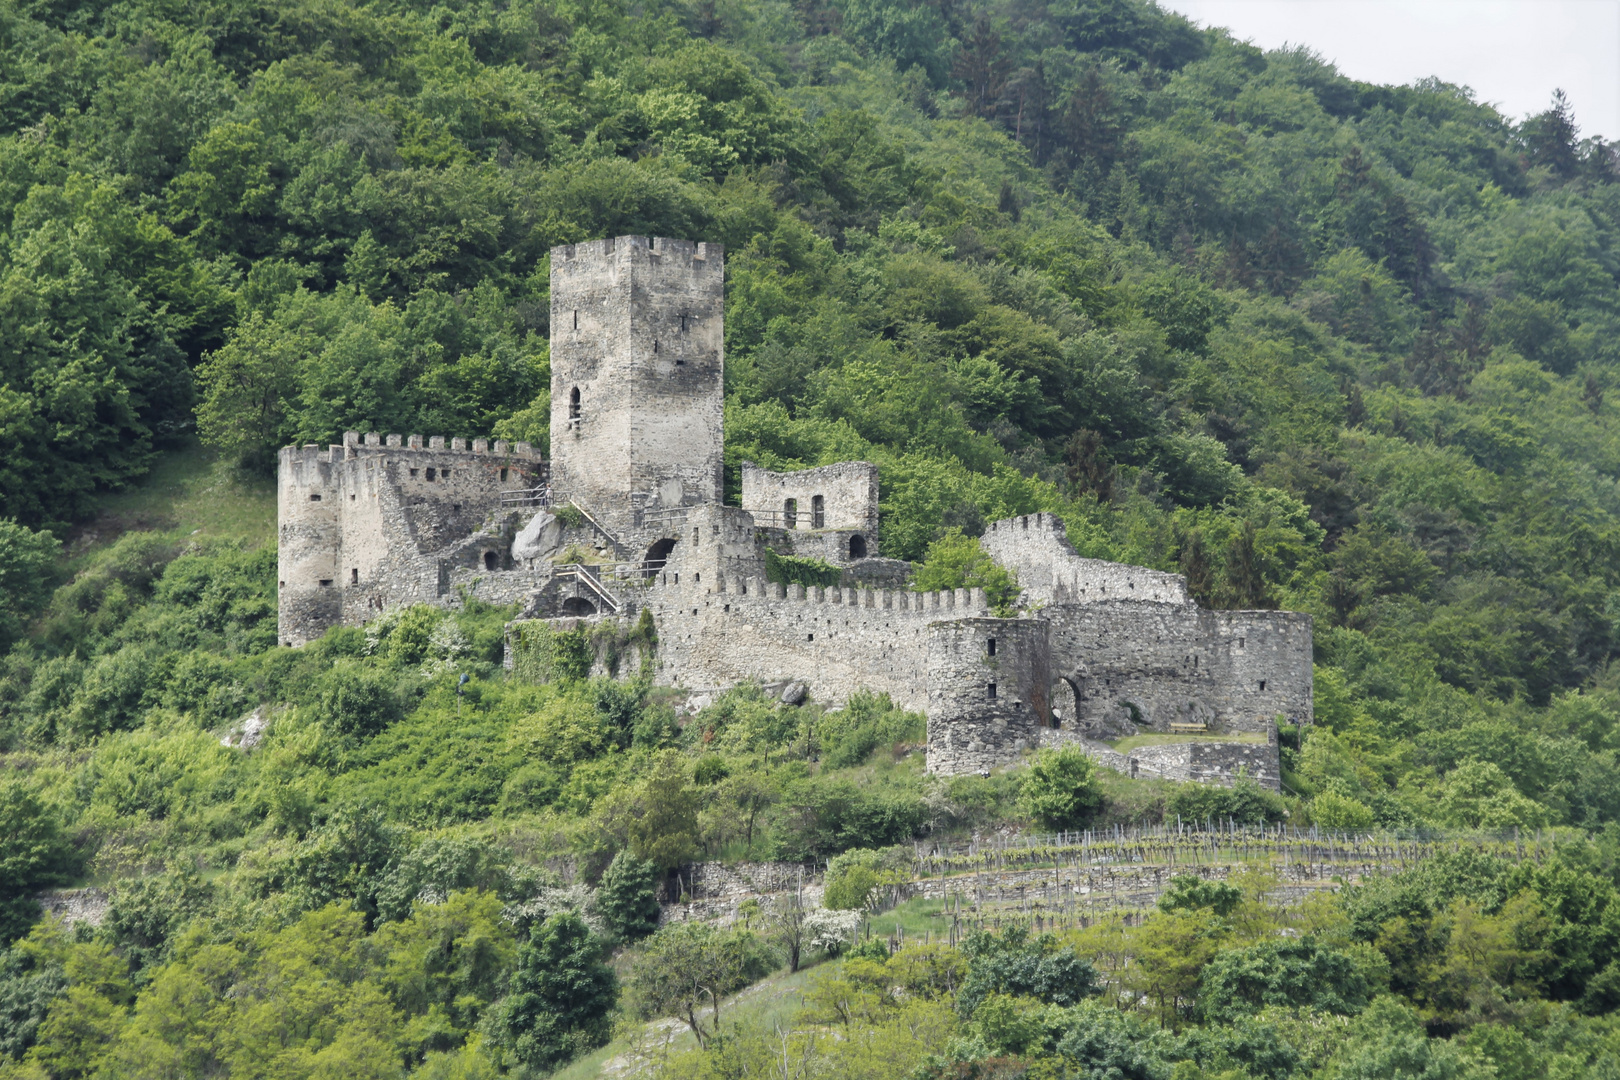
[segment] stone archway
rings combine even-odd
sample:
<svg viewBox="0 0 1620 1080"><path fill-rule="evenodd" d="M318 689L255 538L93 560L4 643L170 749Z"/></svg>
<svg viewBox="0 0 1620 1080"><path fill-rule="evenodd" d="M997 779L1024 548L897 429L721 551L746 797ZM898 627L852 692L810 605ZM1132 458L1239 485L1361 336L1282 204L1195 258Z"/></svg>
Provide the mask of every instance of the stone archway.
<svg viewBox="0 0 1620 1080"><path fill-rule="evenodd" d="M563 616L578 617L589 616L597 614L597 608L591 601L583 597L576 596L565 599L560 607Z"/></svg>
<svg viewBox="0 0 1620 1080"><path fill-rule="evenodd" d="M1082 690L1083 679L1079 680L1065 676L1058 676L1053 681L1050 692L1052 727L1066 730L1078 730L1083 695Z"/></svg>
<svg viewBox="0 0 1620 1080"><path fill-rule="evenodd" d="M664 569L674 548L679 541L674 538L665 537L655 541L649 547L642 561L641 568L644 577L652 577Z"/></svg>

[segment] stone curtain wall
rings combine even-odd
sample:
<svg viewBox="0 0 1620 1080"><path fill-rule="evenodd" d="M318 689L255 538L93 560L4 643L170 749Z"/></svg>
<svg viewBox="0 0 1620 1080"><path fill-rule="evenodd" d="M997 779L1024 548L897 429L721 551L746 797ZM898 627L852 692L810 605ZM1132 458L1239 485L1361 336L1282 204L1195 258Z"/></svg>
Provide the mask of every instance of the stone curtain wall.
<svg viewBox="0 0 1620 1080"><path fill-rule="evenodd" d="M768 585L761 579L704 574L699 582L682 574L680 582L658 580L643 601L655 616L659 633L657 682L697 691L719 691L750 678L770 682L803 681L819 701L841 704L858 688L889 693L899 707L921 711L928 707L928 625L958 615L989 615L982 589L932 593Z"/></svg>
<svg viewBox="0 0 1620 1080"><path fill-rule="evenodd" d="M1280 791L1280 753L1273 730L1267 744L1193 740L1139 748L1126 754L1115 750L1102 743L1086 739L1070 731L1046 729L1038 733L1043 747L1079 746L1098 764L1128 777L1212 783L1230 787L1242 776L1247 776L1264 788Z"/></svg>
<svg viewBox="0 0 1620 1080"><path fill-rule="evenodd" d="M993 522L979 540L987 553L998 563L1017 572L1026 603L1065 604L1087 604L1125 599L1177 605L1189 603L1183 576L1077 556L1068 540L1063 520L1049 513L1040 513Z"/></svg>
<svg viewBox="0 0 1620 1080"><path fill-rule="evenodd" d="M554 248L551 253L552 458L557 499L574 501L632 547L640 541L638 510L722 502L723 249L717 244L628 236ZM579 390L578 416L574 416L574 390Z"/></svg>
<svg viewBox="0 0 1620 1080"><path fill-rule="evenodd" d="M1021 753L1038 745L1040 728L1049 726L1051 674L1047 624L1044 620L980 618L936 622L928 627L927 772L953 774L987 771L1017 760Z"/></svg>
<svg viewBox="0 0 1620 1080"><path fill-rule="evenodd" d="M1311 621L1308 615L1286 612L1209 612L1195 606L1112 600L1105 603L1051 606L1042 612L1053 624L1053 676L1068 680L1077 701L1077 730L1092 737L1111 737L1141 730L1169 732L1172 724L1201 723L1222 732L1266 732L1278 716L1308 720L1311 715Z"/></svg>
<svg viewBox="0 0 1620 1080"><path fill-rule="evenodd" d="M343 445L292 447L281 450L278 472L278 634L284 645L302 645L336 624L358 625L393 605L436 600L449 589L451 562L432 557L442 549L467 546L471 534L499 507L501 492L534 487L545 481L545 465L529 444L477 439L387 435L345 433ZM508 539L492 534L486 545L503 567ZM482 563L484 546L467 556Z"/></svg>

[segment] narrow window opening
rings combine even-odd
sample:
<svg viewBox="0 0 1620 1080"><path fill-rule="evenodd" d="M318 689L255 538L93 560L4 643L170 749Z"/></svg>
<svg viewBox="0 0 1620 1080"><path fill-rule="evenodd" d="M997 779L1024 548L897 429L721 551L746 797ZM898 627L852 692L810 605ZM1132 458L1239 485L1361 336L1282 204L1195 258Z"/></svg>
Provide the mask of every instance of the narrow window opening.
<svg viewBox="0 0 1620 1080"><path fill-rule="evenodd" d="M498 555L493 551L485 551L483 557L484 564L487 571L495 571L498 566Z"/></svg>
<svg viewBox="0 0 1620 1080"><path fill-rule="evenodd" d="M675 366L684 366L684 358L677 357L674 362Z"/></svg>
<svg viewBox="0 0 1620 1080"><path fill-rule="evenodd" d="M783 513L784 527L788 529L795 529L797 526L797 499L790 499L785 500Z"/></svg>
<svg viewBox="0 0 1620 1080"><path fill-rule="evenodd" d="M359 584L359 573L358 568L351 568L351 584Z"/></svg>
<svg viewBox="0 0 1620 1080"><path fill-rule="evenodd" d="M418 476L419 470L416 468L409 468L409 475L411 478L415 478Z"/></svg>
<svg viewBox="0 0 1620 1080"><path fill-rule="evenodd" d="M987 646L987 652L989 656L995 656L997 649L997 641L994 637L988 639Z"/></svg>
<svg viewBox="0 0 1620 1080"><path fill-rule="evenodd" d="M687 322L688 316L684 314L679 315L680 328L679 326L680 333L687 333Z"/></svg>
<svg viewBox="0 0 1620 1080"><path fill-rule="evenodd" d="M318 502L322 501L322 496L319 494L311 494L308 499L313 502Z"/></svg>
<svg viewBox="0 0 1620 1080"><path fill-rule="evenodd" d="M812 506L811 510L812 518L811 527L815 529L825 528L825 501L823 495L815 495L812 499Z"/></svg>
<svg viewBox="0 0 1620 1080"><path fill-rule="evenodd" d="M997 685L993 682L987 684L987 697L994 700L997 696Z"/></svg>
<svg viewBox="0 0 1620 1080"><path fill-rule="evenodd" d="M807 634L807 640L813 642L815 637L814 633Z"/></svg>
<svg viewBox="0 0 1620 1080"><path fill-rule="evenodd" d="M278 588L285 588L286 583L283 579L278 582Z"/></svg>
<svg viewBox="0 0 1620 1080"><path fill-rule="evenodd" d="M729 613L730 609L730 605L726 604L723 609L725 613Z"/></svg>
<svg viewBox="0 0 1620 1080"><path fill-rule="evenodd" d="M694 527L693 532L693 543L696 544L700 542L700 531L699 527Z"/></svg>
<svg viewBox="0 0 1620 1080"><path fill-rule="evenodd" d="M572 328L577 331L578 327L578 313L577 309L572 312Z"/></svg>
<svg viewBox="0 0 1620 1080"><path fill-rule="evenodd" d="M570 393L569 418L573 420L579 419L581 415L581 394L578 387L573 387Z"/></svg>
<svg viewBox="0 0 1620 1080"><path fill-rule="evenodd" d="M351 494L350 496L350 500L352 501L356 501L357 496L355 494Z"/></svg>
<svg viewBox="0 0 1620 1080"><path fill-rule="evenodd" d="M701 573L694 573L694 583L701 583Z"/></svg>
<svg viewBox="0 0 1620 1080"><path fill-rule="evenodd" d="M499 478L501 482L506 482L508 479L508 468L501 468L499 471Z"/></svg>
<svg viewBox="0 0 1620 1080"><path fill-rule="evenodd" d="M655 339L653 343L653 352L656 356L660 351L660 346L658 340Z"/></svg>
<svg viewBox="0 0 1620 1080"><path fill-rule="evenodd" d="M1260 680L1258 685L1261 692L1265 691L1267 683L1266 680Z"/></svg>
<svg viewBox="0 0 1620 1080"><path fill-rule="evenodd" d="M444 468L440 470L440 479L448 479L451 474L451 470L448 468Z"/></svg>
<svg viewBox="0 0 1620 1080"><path fill-rule="evenodd" d="M320 579L318 584L322 587L330 587L333 583L333 579Z"/></svg>
<svg viewBox="0 0 1620 1080"><path fill-rule="evenodd" d="M430 466L426 471L425 479L429 482L433 482L436 478L436 470Z"/></svg>

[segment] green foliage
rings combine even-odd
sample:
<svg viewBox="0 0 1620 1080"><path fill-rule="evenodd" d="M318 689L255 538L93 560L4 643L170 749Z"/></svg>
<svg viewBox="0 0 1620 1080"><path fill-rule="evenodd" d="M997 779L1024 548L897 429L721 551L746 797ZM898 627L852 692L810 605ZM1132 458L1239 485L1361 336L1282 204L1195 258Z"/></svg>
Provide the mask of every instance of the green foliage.
<svg viewBox="0 0 1620 1080"><path fill-rule="evenodd" d="M795 584L807 587L831 587L839 584L842 572L839 568L820 559L779 553L767 546L765 556L767 581L782 584Z"/></svg>
<svg viewBox="0 0 1620 1080"><path fill-rule="evenodd" d="M969 971L955 1002L962 1015L972 1017L988 996L998 994L1031 998L1058 1006L1072 1006L1101 992L1098 974L1089 962L1078 957L1071 947L1061 946L1050 934L1031 939L1023 928L1011 928L997 935L980 931L968 937L962 946L969 958Z"/></svg>
<svg viewBox="0 0 1620 1080"><path fill-rule="evenodd" d="M843 852L828 860L824 881L823 905L831 910L861 910L865 908L872 892L882 885L897 884L909 879L913 869L914 854L909 845L898 845L880 850L855 849Z"/></svg>
<svg viewBox="0 0 1620 1080"><path fill-rule="evenodd" d="M919 741L925 737L925 718L922 714L907 712L896 707L887 694L876 694L863 690L853 693L844 709L822 715L814 730L822 748L822 760L828 768L844 768L864 763L880 746L893 746L910 741Z"/></svg>
<svg viewBox="0 0 1620 1080"><path fill-rule="evenodd" d="M1161 911L1170 912L1181 910L1192 911L1207 909L1221 917L1231 915L1243 898L1242 891L1234 886L1224 882L1210 882L1191 875L1181 875L1173 879L1169 890L1160 897L1157 905Z"/></svg>
<svg viewBox="0 0 1620 1080"><path fill-rule="evenodd" d="M1052 831L1084 828L1101 807L1102 797L1094 777L1094 764L1079 746L1064 746L1057 749L1040 750L1032 758L1023 776L1022 793L1023 808L1041 829Z"/></svg>
<svg viewBox="0 0 1620 1080"><path fill-rule="evenodd" d="M565 912L551 916L533 930L529 942L518 948L506 997L500 1002L495 1021L499 1040L515 1062L531 1070L547 1070L607 1040L610 1014L618 996L618 979L601 958L602 947L578 916Z"/></svg>
<svg viewBox="0 0 1620 1080"><path fill-rule="evenodd" d="M43 887L64 884L78 872L80 859L64 834L56 812L22 781L15 779L0 780L0 901L7 905L0 913L0 941L8 943L26 932L29 925L39 917L39 908L27 899L29 894Z"/></svg>
<svg viewBox="0 0 1620 1080"><path fill-rule="evenodd" d="M657 897L657 870L653 864L636 858L627 850L618 853L603 874L598 893L597 906L610 931L621 941L632 942L648 935L657 928L660 912Z"/></svg>
<svg viewBox="0 0 1620 1080"><path fill-rule="evenodd" d="M1365 1008L1371 996L1368 982L1352 956L1326 949L1309 940L1269 942L1238 950L1219 952L1203 971L1199 1005L1204 1016L1214 1022L1227 1023L1270 1006L1308 1008L1318 1012L1353 1015Z"/></svg>
<svg viewBox="0 0 1620 1080"><path fill-rule="evenodd" d="M1166 803L1166 815L1194 823L1231 821L1246 825L1270 824L1285 820L1288 808L1280 796L1262 788L1251 779L1241 778L1230 788L1189 783L1178 785Z"/></svg>
<svg viewBox="0 0 1620 1080"><path fill-rule="evenodd" d="M1003 618L1015 614L1020 594L1015 573L992 561L982 548L976 538L963 535L960 529L953 526L929 545L925 557L915 568L912 588L923 592L962 588L983 588L992 611Z"/></svg>

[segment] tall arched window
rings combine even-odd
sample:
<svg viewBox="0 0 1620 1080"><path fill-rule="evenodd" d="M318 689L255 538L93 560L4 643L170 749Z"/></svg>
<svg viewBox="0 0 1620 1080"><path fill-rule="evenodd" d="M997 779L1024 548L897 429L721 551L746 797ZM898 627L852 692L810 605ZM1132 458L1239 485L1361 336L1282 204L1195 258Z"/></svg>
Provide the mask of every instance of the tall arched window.
<svg viewBox="0 0 1620 1080"><path fill-rule="evenodd" d="M825 512L824 497L818 494L812 497L812 520L811 527L815 529L825 528Z"/></svg>
<svg viewBox="0 0 1620 1080"><path fill-rule="evenodd" d="M581 393L578 387L574 387L570 393L569 416L570 420L576 420L580 418L581 414Z"/></svg>
<svg viewBox="0 0 1620 1080"><path fill-rule="evenodd" d="M854 534L849 538L848 549L850 559L861 559L867 556L867 542L862 534Z"/></svg>
<svg viewBox="0 0 1620 1080"><path fill-rule="evenodd" d="M795 529L797 526L797 500L791 498L784 501L784 527L788 529Z"/></svg>

